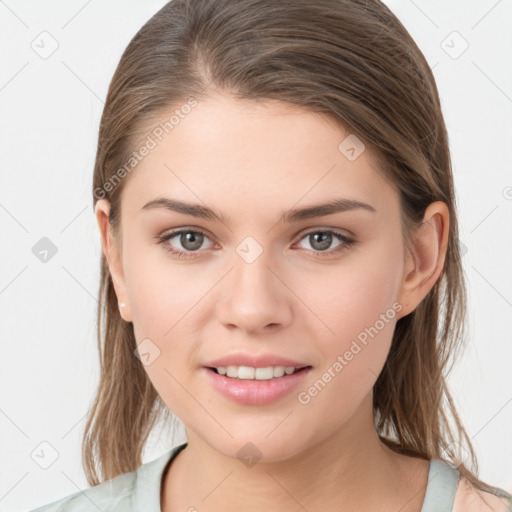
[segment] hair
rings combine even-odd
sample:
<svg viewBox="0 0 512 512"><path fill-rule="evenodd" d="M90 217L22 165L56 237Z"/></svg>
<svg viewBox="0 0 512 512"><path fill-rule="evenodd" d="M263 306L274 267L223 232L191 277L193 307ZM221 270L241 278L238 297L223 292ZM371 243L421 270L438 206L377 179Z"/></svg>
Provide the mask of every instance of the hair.
<svg viewBox="0 0 512 512"><path fill-rule="evenodd" d="M444 267L438 280L415 310L397 321L389 354L373 389L373 405L376 430L382 442L397 452L426 459L444 458L477 488L488 491L497 490L478 479L477 459L471 441L462 424L447 385L447 375L466 336L466 287L460 252L456 206L448 138L434 76L422 52L396 16L379 0L178 0L170 1L146 22L128 44L111 80L100 124L93 180L93 206L103 196L110 202L109 227L120 250L120 200L127 178L122 174L152 122L169 109L208 97L208 93L217 89L241 100L274 100L325 115L363 140L384 176L399 191L404 245L412 251L412 235L422 222L426 207L434 201L444 201L450 213L449 236ZM97 325L100 377L82 440L83 465L90 486L141 466L143 447L158 418L169 418L169 411L154 388L139 359L134 356L136 342L132 323L123 321L106 258L102 252Z"/></svg>

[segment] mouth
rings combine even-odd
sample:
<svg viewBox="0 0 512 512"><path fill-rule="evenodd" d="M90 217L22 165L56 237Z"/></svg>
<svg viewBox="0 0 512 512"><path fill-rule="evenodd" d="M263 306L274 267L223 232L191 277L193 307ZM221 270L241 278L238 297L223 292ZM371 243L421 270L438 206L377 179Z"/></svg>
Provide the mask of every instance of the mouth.
<svg viewBox="0 0 512 512"><path fill-rule="evenodd" d="M305 382L313 367L310 365L301 367L287 367L288 372L284 371L286 367L271 367L259 368L230 366L226 367L203 367L208 382L220 393L231 400L243 405L258 406L268 405L286 397L298 386Z"/></svg>
<svg viewBox="0 0 512 512"><path fill-rule="evenodd" d="M226 372L220 374L217 368L210 366L206 366L205 368L218 375L221 375L229 379L238 380L253 380L260 381L280 379L285 379L291 375L295 375L295 374L309 370L313 366L309 365L310 366L303 366L300 368L295 368L292 373L285 373L279 376L273 376L269 378L256 378L258 377L251 378L247 378L233 377L226 374Z"/></svg>

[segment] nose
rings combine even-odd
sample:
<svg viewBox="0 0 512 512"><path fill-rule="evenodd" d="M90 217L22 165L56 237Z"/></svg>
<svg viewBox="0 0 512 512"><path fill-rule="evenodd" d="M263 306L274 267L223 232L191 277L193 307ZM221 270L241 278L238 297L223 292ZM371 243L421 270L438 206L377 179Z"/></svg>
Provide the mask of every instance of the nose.
<svg viewBox="0 0 512 512"><path fill-rule="evenodd" d="M275 267L264 252L252 261L245 260L237 255L233 258L233 267L220 285L217 306L217 313L219 321L228 328L233 329L237 327L247 334L254 334L272 329L276 330L288 326L292 322L294 295L286 285L286 279L282 272L270 267Z"/></svg>

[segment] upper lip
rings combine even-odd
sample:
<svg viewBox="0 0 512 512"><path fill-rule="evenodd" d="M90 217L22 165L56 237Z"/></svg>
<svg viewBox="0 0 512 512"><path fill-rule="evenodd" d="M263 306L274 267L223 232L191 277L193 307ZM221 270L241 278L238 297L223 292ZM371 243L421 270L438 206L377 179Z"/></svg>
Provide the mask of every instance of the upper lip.
<svg viewBox="0 0 512 512"><path fill-rule="evenodd" d="M247 366L257 368L264 367L277 366L302 368L310 365L276 355L268 354L263 354L258 356L254 355L239 353L231 354L209 362L204 365L207 367L215 367L213 368L232 366Z"/></svg>

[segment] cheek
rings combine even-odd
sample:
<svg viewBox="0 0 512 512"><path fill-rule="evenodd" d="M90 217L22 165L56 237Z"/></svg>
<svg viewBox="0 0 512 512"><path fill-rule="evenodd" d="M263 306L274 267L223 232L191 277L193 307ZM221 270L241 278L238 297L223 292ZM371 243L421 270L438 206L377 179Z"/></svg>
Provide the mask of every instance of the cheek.
<svg viewBox="0 0 512 512"><path fill-rule="evenodd" d="M183 267L166 260L166 252L162 249L148 249L133 246L127 255L125 276L129 294L135 338L140 348L141 360L151 382L166 405L179 417L187 417L187 412L190 408L190 396L183 387L190 370L189 361L197 361L197 347L193 342L201 336L195 336L193 330L197 324L193 321L196 307L208 290L205 278L198 273L185 272Z"/></svg>
<svg viewBox="0 0 512 512"><path fill-rule="evenodd" d="M347 340L355 338L358 334L374 324L391 309L389 316L396 316L393 307L399 294L399 279L401 271L400 260L395 251L385 247L374 248L376 249L362 251L342 261L338 264L309 274L307 281L302 278L297 280L295 290L319 321L321 336L330 346L337 345L341 349Z"/></svg>
<svg viewBox="0 0 512 512"><path fill-rule="evenodd" d="M193 272L186 264L182 265L170 259L165 250L155 242L145 246L134 243L127 245L125 268L125 275L133 318L133 323L138 326L143 336L153 335L159 338L170 336L180 325L180 320L201 298L207 291L207 282L200 272Z"/></svg>
<svg viewBox="0 0 512 512"><path fill-rule="evenodd" d="M321 352L322 363L310 380L300 391L302 395L297 397L299 403L305 406L308 416L325 415L327 409L333 423L339 425L349 419L372 389L387 359L400 306L393 298L393 287L387 285L381 274L375 271L349 276L344 280L345 286L330 294L326 301L325 322L335 334L325 329L323 335L316 340L317 349Z"/></svg>
<svg viewBox="0 0 512 512"><path fill-rule="evenodd" d="M330 268L327 275L315 275L314 284L308 291L303 289L302 293L307 294L306 302L322 322L321 335L317 337L317 347L322 353L322 366L318 373L329 372L322 380L328 382L333 394L332 399L344 406L355 403L369 392L385 362L389 351L395 326L401 306L396 300L399 291L398 278L401 274L401 261L394 247L390 244L362 252L338 265Z"/></svg>
<svg viewBox="0 0 512 512"><path fill-rule="evenodd" d="M125 274L131 308L134 331L137 344L143 343L152 362L144 367L158 391L167 396L180 396L183 391L177 382L183 382L191 365L198 361L199 340L203 337L199 331L203 323L198 316L202 311L202 301L215 283L215 277L209 278L203 273L189 265L170 261L165 250L160 247L144 247L134 244L126 251Z"/></svg>

